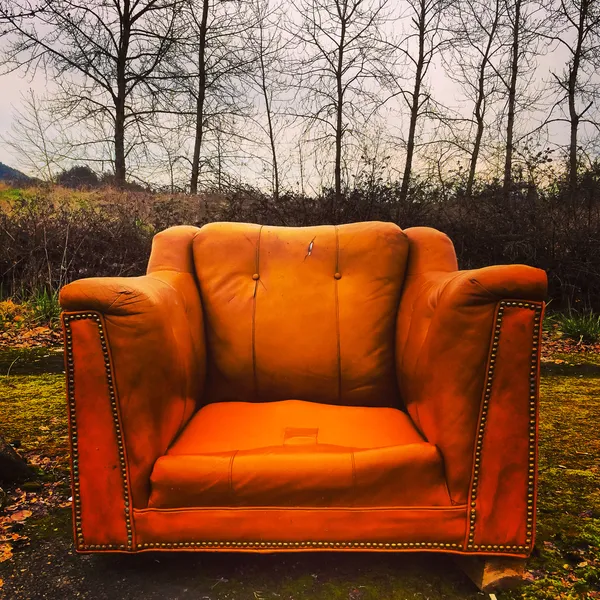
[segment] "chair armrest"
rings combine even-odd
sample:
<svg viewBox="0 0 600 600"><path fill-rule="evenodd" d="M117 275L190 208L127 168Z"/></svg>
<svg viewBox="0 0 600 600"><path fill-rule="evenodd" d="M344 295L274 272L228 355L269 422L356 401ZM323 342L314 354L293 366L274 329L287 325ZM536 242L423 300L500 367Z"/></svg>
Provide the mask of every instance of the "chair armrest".
<svg viewBox="0 0 600 600"><path fill-rule="evenodd" d="M181 278L182 274L169 271L164 271L138 277L109 277L89 278L77 280L63 287L60 293L60 298L61 307L66 311L96 311L106 315L139 317L155 311L159 312L170 303L185 302L187 296L195 294L193 290L187 289L189 282L194 281L189 276Z"/></svg>
<svg viewBox="0 0 600 600"><path fill-rule="evenodd" d="M530 408L536 404L539 367L538 356L541 314L546 293L546 276L543 271L522 265L499 266L467 271L455 271L447 237L420 228L411 236L411 229L406 231L412 243L421 247L410 264L400 304L397 325L397 370L400 393L415 424L430 443L437 445L444 459L449 492L453 503L462 504L469 502L473 511L489 511L496 497L501 504L500 479L507 493L518 488L519 500L511 499L518 506L526 501L531 427L535 428L535 415ZM476 491L480 470L493 479ZM517 536L525 544L525 514L522 514L523 531ZM486 485L495 488L489 499L484 497ZM435 252L422 252L425 240ZM472 545L479 541L473 536Z"/></svg>
<svg viewBox="0 0 600 600"><path fill-rule="evenodd" d="M192 272L169 269L150 272L147 276L127 278L95 278L76 281L64 287L60 295L64 327L72 444L75 526L78 549L130 549L136 544L130 510L147 506L150 489L150 473L157 458L162 455L195 411L203 391L206 366L202 312L199 291Z"/></svg>

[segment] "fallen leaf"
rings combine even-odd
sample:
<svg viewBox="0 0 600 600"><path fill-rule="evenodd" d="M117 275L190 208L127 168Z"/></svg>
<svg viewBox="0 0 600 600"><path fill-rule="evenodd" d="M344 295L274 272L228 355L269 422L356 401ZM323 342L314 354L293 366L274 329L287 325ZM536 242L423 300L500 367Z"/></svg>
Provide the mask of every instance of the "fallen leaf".
<svg viewBox="0 0 600 600"><path fill-rule="evenodd" d="M4 562L8 560L12 557L12 548L10 544L2 542L0 542L0 563Z"/></svg>
<svg viewBox="0 0 600 600"><path fill-rule="evenodd" d="M543 543L544 547L549 549L553 549L555 548L555 544L549 541L544 541Z"/></svg>
<svg viewBox="0 0 600 600"><path fill-rule="evenodd" d="M51 331L50 328L49 328L45 326L40 326L33 329L32 328L32 332L36 334L43 334L47 333Z"/></svg>
<svg viewBox="0 0 600 600"><path fill-rule="evenodd" d="M32 511L28 510L19 510L11 515L10 518L11 521L19 522L24 521L24 520L32 515Z"/></svg>

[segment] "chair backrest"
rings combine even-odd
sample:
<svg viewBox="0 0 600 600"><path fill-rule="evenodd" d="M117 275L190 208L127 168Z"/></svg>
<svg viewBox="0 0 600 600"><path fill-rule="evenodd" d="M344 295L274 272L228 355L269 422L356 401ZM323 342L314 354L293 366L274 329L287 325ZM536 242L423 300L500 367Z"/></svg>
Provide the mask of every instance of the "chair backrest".
<svg viewBox="0 0 600 600"><path fill-rule="evenodd" d="M266 401L297 399L333 404L373 406L399 406L395 367L395 334L396 318L408 255L408 241L402 230L392 223L367 222L335 226L299 227L275 227L235 223L212 223L201 228L194 238L193 255L204 310L208 360L206 401Z"/></svg>

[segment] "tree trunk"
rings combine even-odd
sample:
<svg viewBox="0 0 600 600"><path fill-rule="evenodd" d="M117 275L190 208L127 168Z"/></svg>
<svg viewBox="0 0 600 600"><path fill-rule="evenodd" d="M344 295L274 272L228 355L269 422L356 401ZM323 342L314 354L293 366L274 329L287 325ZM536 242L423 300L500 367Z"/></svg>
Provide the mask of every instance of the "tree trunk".
<svg viewBox="0 0 600 600"><path fill-rule="evenodd" d="M302 143L299 139L298 144L299 166L300 184L300 188L301 194L304 200L305 195L304 178L304 166L302 150Z"/></svg>
<svg viewBox="0 0 600 600"><path fill-rule="evenodd" d="M267 88L266 71L264 60L263 46L264 42L263 35L263 24L261 20L260 27L260 47L259 54L261 74L261 89L264 97L268 128L269 137L272 159L272 191L273 199L276 203L279 198L279 175L276 149L275 136L273 126L271 110L271 102Z"/></svg>
<svg viewBox="0 0 600 600"><path fill-rule="evenodd" d="M126 172L125 151L124 147L125 141L125 116L124 99L119 98L117 103L115 115L115 181L117 186L122 187L126 184Z"/></svg>
<svg viewBox="0 0 600 600"><path fill-rule="evenodd" d="M117 83L117 94L115 100L115 129L114 133L115 151L115 181L117 186L121 187L125 185L126 181L125 134L125 108L127 91L126 70L128 53L131 31L130 14L130 4L129 0L125 0L123 8L123 15L121 21L121 35L117 60L117 71L116 75Z"/></svg>
<svg viewBox="0 0 600 600"><path fill-rule="evenodd" d="M424 53L426 22L427 13L425 0L421 0L420 7L420 13L418 22L419 32L419 52L416 69L415 78L415 82L412 97L410 122L409 127L409 133L407 143L407 151L404 171L400 193L400 205L404 204L407 198L411 174L415 143L416 127L419 114L420 104L420 99L425 58ZM397 217L399 216L400 206L397 211Z"/></svg>
<svg viewBox="0 0 600 600"><path fill-rule="evenodd" d="M505 204L508 202L510 189L512 181L512 167L513 145L515 113L516 99L516 89L518 76L519 56L520 40L519 35L520 31L520 18L521 4L522 0L516 0L513 28L513 38L508 102L508 113L506 135L506 145L503 188L503 193Z"/></svg>
<svg viewBox="0 0 600 600"><path fill-rule="evenodd" d="M204 106L206 91L206 70L205 55L207 26L209 7L209 0L203 0L202 11L199 33L198 68L198 90L196 106L196 124L194 148L192 163L192 170L190 184L190 190L191 194L197 194L200 168L200 154L203 134L204 116Z"/></svg>
<svg viewBox="0 0 600 600"><path fill-rule="evenodd" d="M499 0L497 0L495 10L494 21L490 30L486 47L482 59L479 70L477 97L474 112L475 117L477 124L477 129L473 149L471 156L469 174L466 189L466 196L469 200L472 195L472 191L484 129L485 105L485 81L486 69L489 63L489 58L497 27L499 20Z"/></svg>
<svg viewBox="0 0 600 600"><path fill-rule="evenodd" d="M13 448L10 444L6 442L0 434L0 481L8 483L16 483L26 481L33 477L33 473L25 462Z"/></svg>
<svg viewBox="0 0 600 600"><path fill-rule="evenodd" d="M217 135L217 188L220 193L222 190L222 162L221 135L220 130Z"/></svg>
<svg viewBox="0 0 600 600"><path fill-rule="evenodd" d="M578 129L580 117L576 107L576 96L581 57L582 53L583 40L589 8L589 0L582 0L580 7L577 34L577 43L573 57L573 62L569 72L568 89L568 101L570 124L569 158L568 177L568 186L572 201L574 199L577 189L578 156L577 151Z"/></svg>
<svg viewBox="0 0 600 600"><path fill-rule="evenodd" d="M574 111L571 111L571 99L569 99L570 111L570 131L569 154L568 179L568 188L571 196L571 200L573 200L577 190L577 182L578 160L577 151L578 129L579 120Z"/></svg>
<svg viewBox="0 0 600 600"><path fill-rule="evenodd" d="M343 67L344 49L346 30L346 14L345 10L341 20L341 26L340 39L338 47L338 60L336 72L337 101L336 108L335 148L335 165L334 169L335 189L335 201L333 209L333 217L337 212L337 207L341 204L342 196L341 163L342 148L343 128Z"/></svg>
<svg viewBox="0 0 600 600"><path fill-rule="evenodd" d="M471 156L469 174L465 194L467 199L470 199L472 195L472 188L473 188L479 154L483 135L484 127L483 117L480 112L479 106L476 110L477 131Z"/></svg>

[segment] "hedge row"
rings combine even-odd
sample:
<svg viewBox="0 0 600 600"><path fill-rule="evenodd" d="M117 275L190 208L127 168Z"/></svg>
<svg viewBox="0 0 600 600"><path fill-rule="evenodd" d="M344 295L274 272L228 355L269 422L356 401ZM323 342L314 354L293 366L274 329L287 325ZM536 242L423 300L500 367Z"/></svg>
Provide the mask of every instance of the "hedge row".
<svg viewBox="0 0 600 600"><path fill-rule="evenodd" d="M600 308L600 169L593 169L586 173L576 197L566 193L560 181L547 184L543 189L524 184L515 187L507 200L497 183L481 184L471 198L465 198L460 184L446 189L417 180L407 201L401 203L399 184L359 185L336 204L333 194L327 190L317 197L295 194L283 194L278 201L253 189L237 190L227 195L183 196L154 195L146 192L121 192L109 189L92 192L73 192L60 189L0 190L0 291L3 296L25 296L39 289L56 290L68 281L87 276L126 276L142 274L145 270L153 234L167 227L184 223L198 225L217 220L243 221L292 226L372 220L396 221L403 228L418 225L431 226L447 233L455 244L461 268L472 268L494 264L524 263L545 269L549 276L551 297L557 306L580 306Z"/></svg>

